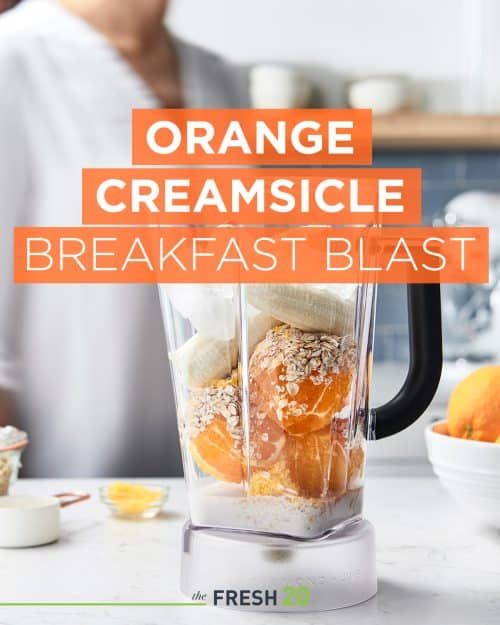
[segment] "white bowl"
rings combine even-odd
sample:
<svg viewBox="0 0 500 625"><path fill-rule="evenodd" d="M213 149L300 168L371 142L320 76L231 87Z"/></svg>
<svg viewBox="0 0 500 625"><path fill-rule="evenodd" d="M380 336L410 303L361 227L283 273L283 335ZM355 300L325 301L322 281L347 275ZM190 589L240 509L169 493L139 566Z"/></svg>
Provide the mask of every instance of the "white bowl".
<svg viewBox="0 0 500 625"><path fill-rule="evenodd" d="M348 90L348 95L349 103L352 108L371 108L374 115L380 115L392 113L401 109L408 103L409 95L409 88L407 80L402 77L373 77L351 83Z"/></svg>
<svg viewBox="0 0 500 625"><path fill-rule="evenodd" d="M252 103L255 108L302 108L306 106L311 96L312 84L308 79L295 68L271 64L259 64L250 69L250 92Z"/></svg>
<svg viewBox="0 0 500 625"><path fill-rule="evenodd" d="M468 516L481 524L500 529L500 444L469 440L452 437L446 434L435 431L436 426L446 427L446 420L429 425L426 429L425 434L429 459L435 472L443 486L450 494Z"/></svg>

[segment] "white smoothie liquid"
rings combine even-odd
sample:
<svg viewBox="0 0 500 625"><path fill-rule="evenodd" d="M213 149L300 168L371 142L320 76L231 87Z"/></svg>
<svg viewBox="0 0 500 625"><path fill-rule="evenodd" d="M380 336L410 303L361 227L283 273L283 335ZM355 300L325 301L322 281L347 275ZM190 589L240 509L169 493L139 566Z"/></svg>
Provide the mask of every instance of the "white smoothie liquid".
<svg viewBox="0 0 500 625"><path fill-rule="evenodd" d="M305 498L296 496L246 495L242 485L230 484L201 479L198 484L190 486L196 490L191 495L191 520L194 525L274 533L303 538L313 538L321 536L347 520L361 514L363 489L347 490L341 497L324 499Z"/></svg>

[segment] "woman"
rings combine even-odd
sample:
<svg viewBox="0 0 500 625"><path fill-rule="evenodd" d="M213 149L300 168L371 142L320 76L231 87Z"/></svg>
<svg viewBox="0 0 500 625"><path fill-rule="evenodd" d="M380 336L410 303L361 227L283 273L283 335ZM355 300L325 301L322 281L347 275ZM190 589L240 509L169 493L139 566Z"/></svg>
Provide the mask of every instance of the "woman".
<svg viewBox="0 0 500 625"><path fill-rule="evenodd" d="M0 18L0 252L0 423L14 421L29 432L31 443L25 457L25 475L52 476L164 475L180 473L176 425L165 343L156 287L145 285L12 285L12 229L15 225L68 226L81 224L80 179L82 167L130 167L130 114L132 108L174 107L207 108L247 106L245 75L209 53L174 39L162 24L168 0L26 0ZM13 389L18 389L13 408L9 408Z"/></svg>

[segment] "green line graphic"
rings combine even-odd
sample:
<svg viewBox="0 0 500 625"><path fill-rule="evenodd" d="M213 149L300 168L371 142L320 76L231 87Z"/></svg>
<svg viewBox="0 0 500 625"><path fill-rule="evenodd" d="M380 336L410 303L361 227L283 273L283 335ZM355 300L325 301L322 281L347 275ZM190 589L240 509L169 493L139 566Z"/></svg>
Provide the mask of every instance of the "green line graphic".
<svg viewBox="0 0 500 625"><path fill-rule="evenodd" d="M198 602L0 602L0 607L197 607L206 606L206 603Z"/></svg>

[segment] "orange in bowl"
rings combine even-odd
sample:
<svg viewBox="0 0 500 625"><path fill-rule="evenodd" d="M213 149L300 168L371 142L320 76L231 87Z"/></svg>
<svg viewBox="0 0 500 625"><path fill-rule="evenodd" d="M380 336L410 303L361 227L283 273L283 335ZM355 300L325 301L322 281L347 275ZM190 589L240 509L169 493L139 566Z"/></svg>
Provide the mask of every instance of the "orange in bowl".
<svg viewBox="0 0 500 625"><path fill-rule="evenodd" d="M436 433L448 436L449 434L449 430L447 421L442 421L435 423L432 427L432 431Z"/></svg>
<svg viewBox="0 0 500 625"><path fill-rule="evenodd" d="M448 429L449 436L487 442L496 442L500 436L500 366L487 366L479 369L472 373L458 384L451 395L448 406Z"/></svg>

